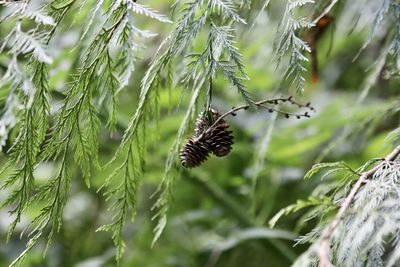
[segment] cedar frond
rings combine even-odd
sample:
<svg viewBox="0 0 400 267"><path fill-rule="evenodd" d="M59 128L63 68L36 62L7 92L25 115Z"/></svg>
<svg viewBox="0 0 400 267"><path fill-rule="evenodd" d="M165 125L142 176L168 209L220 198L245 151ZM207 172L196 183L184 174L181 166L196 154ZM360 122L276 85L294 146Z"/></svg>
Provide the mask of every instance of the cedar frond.
<svg viewBox="0 0 400 267"><path fill-rule="evenodd" d="M286 79L291 79L295 85L298 92L302 92L304 89L304 85L305 79L303 75L306 70L303 65L308 59L304 56L303 52L310 52L311 50L308 44L299 37L297 31L301 29L309 28L315 25L306 17L295 18L293 14L296 8L303 6L310 3L314 3L314 0L297 0L293 1L288 1L281 21L277 33L274 46L275 51L275 56L278 66L283 58L288 52L289 56L289 62L284 75Z"/></svg>

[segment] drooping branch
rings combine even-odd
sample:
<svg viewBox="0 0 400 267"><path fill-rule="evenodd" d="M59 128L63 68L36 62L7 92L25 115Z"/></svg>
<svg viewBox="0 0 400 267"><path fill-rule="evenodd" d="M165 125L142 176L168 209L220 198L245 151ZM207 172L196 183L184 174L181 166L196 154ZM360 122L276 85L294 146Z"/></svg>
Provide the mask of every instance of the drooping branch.
<svg viewBox="0 0 400 267"><path fill-rule="evenodd" d="M233 137L230 130L228 130L229 125L224 121L224 117L230 115L235 116L237 111L247 109L253 105L259 108L267 109L270 113L275 112L285 115L286 119L295 116L299 119L302 117L310 117L309 112L316 110L308 103L304 105L293 100L291 96L287 98L282 98L268 99L257 102L253 102L239 107L234 108L221 115L215 110L208 108L207 112L201 113L196 122L195 130L196 134L187 140L183 146L180 155L181 162L184 167L191 168L199 166L202 162L206 160L209 154L212 153L218 157L222 157L228 155L232 149ZM287 102L300 108L306 108L310 110L302 113L292 113L273 107L273 105L278 105L283 102Z"/></svg>
<svg viewBox="0 0 400 267"><path fill-rule="evenodd" d="M340 207L338 212L332 222L323 230L320 241L319 258L319 267L331 267L333 266L329 259L329 251L330 239L333 233L341 221L358 191L363 183L369 178L377 171L386 163L392 161L398 157L400 153L400 146L397 146L392 152L383 159L383 161L371 169L360 174L360 175L357 181L353 186L350 192L344 200Z"/></svg>

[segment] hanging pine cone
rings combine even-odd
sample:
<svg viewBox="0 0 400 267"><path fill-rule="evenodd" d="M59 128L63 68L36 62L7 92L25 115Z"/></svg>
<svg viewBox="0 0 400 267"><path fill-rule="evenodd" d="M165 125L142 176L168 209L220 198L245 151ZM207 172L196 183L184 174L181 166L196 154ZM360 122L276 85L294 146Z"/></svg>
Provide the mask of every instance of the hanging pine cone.
<svg viewBox="0 0 400 267"><path fill-rule="evenodd" d="M228 155L231 151L232 150L233 140L232 131L228 130L229 126L224 120L221 120L217 125L213 127L208 129L206 133L206 141L211 149L214 155L221 157Z"/></svg>
<svg viewBox="0 0 400 267"><path fill-rule="evenodd" d="M206 160L210 152L219 157L222 157L228 155L232 149L233 141L232 131L228 130L229 126L223 118L215 125L212 124L221 116L216 110L210 108L208 112L202 112L196 120L195 131L195 136L192 136L184 145L180 153L180 158L182 165L188 168L196 167Z"/></svg>
<svg viewBox="0 0 400 267"><path fill-rule="evenodd" d="M191 137L191 138L187 140L180 153L180 158L182 165L188 168L192 168L201 165L202 162L206 160L210 152L210 149L208 145L204 140L202 137L201 140L200 140L195 137Z"/></svg>
<svg viewBox="0 0 400 267"><path fill-rule="evenodd" d="M208 113L206 112L204 112L200 113L200 114L196 120L195 128L195 132L196 136L200 136L205 130L207 130L220 115L215 109L210 108Z"/></svg>

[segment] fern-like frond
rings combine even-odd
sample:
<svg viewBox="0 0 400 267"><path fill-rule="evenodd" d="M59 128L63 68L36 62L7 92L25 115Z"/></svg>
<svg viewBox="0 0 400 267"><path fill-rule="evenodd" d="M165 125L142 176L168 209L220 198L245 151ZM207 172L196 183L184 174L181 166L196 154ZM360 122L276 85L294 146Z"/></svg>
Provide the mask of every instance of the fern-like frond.
<svg viewBox="0 0 400 267"><path fill-rule="evenodd" d="M173 33L163 42L146 74L142 80L142 89L138 108L124 136L121 148L134 138L140 122L145 117L143 111L146 107L151 89L155 89L162 71L167 70L169 79L171 80L171 62L179 55L184 55L190 59L184 71L184 84L196 88L193 92L189 108L182 122L174 144L168 156L164 175L161 183L157 191L159 195L154 207L157 213L154 217L157 221L153 243L159 238L167 222L167 213L171 205L173 188L175 184L178 166L177 162L180 144L187 127L188 122L195 112L195 104L200 93L200 88L206 79L211 79L219 68L227 79L232 83L247 102L252 103L243 81L247 79L241 57L234 44L232 30L227 26L218 27L212 20L204 51L200 53L191 53L187 51L194 39L205 26L207 19L211 19L209 8L214 12L223 16L227 21L242 22L231 1L210 1L206 6L202 0L186 1L177 25Z"/></svg>
<svg viewBox="0 0 400 267"><path fill-rule="evenodd" d="M298 92L303 91L305 79L303 75L306 70L303 64L308 60L303 53L311 51L307 43L300 38L297 32L298 30L312 27L313 23L308 19L304 17L296 18L294 17L293 13L295 9L309 3L314 3L314 0L297 0L295 1L288 1L286 7L284 14L279 26L276 37L274 47L275 51L275 56L278 66L286 53L289 53L289 62L284 75L285 78L291 78L295 84Z"/></svg>
<svg viewBox="0 0 400 267"><path fill-rule="evenodd" d="M341 161L342 162L326 163L320 163L315 165L305 174L304 178L306 179L310 178L322 170L327 168L332 169L336 170L334 171L342 170L346 170L354 173L355 171L350 168L345 162Z"/></svg>
<svg viewBox="0 0 400 267"><path fill-rule="evenodd" d="M334 206L330 198L326 197L320 198L312 197L307 198L309 199L303 200L299 200L294 204L290 205L285 208L281 210L269 221L269 225L270 227L274 227L277 222L282 216L287 215L291 213L296 212L302 209L307 208L311 206L318 206L324 209Z"/></svg>
<svg viewBox="0 0 400 267"><path fill-rule="evenodd" d="M400 164L398 160L383 162L376 167L372 176L359 189L355 196L352 204L340 219L329 240L331 245L330 261L337 266L356 266L360 264L364 266L397 266L399 258L397 251L399 244L397 236L400 230L398 223L399 217L398 213L400 192ZM311 246L297 261L293 266L302 266L301 262L307 262L311 265L317 265L319 252L322 248L318 247L321 237L322 229L326 228L326 221L330 211L338 204L343 203L354 180L345 180L346 182L341 184L324 199L328 200L320 203L313 198L308 201L300 201L280 211L270 222L274 224L281 215L311 206L320 206L319 210L313 211L321 220L309 234L300 239L299 243L312 242ZM378 159L373 159L354 171L365 173L365 169ZM314 173L318 170L329 166L329 164L319 164L309 173ZM345 175L354 175L350 169L346 168ZM333 167L341 163L333 163Z"/></svg>
<svg viewBox="0 0 400 267"><path fill-rule="evenodd" d="M27 18L32 19L38 24L46 25L55 26L55 22L53 18L41 10L35 11L30 11L28 10L24 12L21 17L23 18Z"/></svg>
<svg viewBox="0 0 400 267"><path fill-rule="evenodd" d="M46 253L48 247L51 243L54 234L61 229L63 216L63 211L67 201L67 198L71 181L71 175L67 165L66 151L64 153L58 175L41 187L37 188L37 193L30 203L37 204L38 201L45 201L45 206L41 208L40 212L27 227L30 231L29 236L32 236L27 243L26 248L9 266L18 266L24 259L39 239L46 231L49 227L49 231L47 235L48 242L44 253Z"/></svg>
<svg viewBox="0 0 400 267"><path fill-rule="evenodd" d="M155 216L152 218L157 220L157 224L154 230L155 233L152 244L154 245L160 236L164 229L167 221L167 214L171 204L173 191L178 174L175 170L177 169L179 151L180 147L180 142L183 138L188 126L191 117L193 117L196 113L196 105L202 87L205 81L204 77L203 79L197 80L195 84L196 86L192 94L191 100L186 113L182 121L179 129L174 143L168 155L165 168L164 175L162 181L157 190L160 194L156 202L153 207L157 211Z"/></svg>
<svg viewBox="0 0 400 267"><path fill-rule="evenodd" d="M17 92L19 87L23 80L23 74L20 69L18 65L16 57L13 57L9 65L5 74L0 80L0 88L4 87L8 85L10 89L0 118L0 151L5 146L9 133L13 127L17 124L17 117L18 113L21 109L21 105L20 101L17 96ZM31 98L31 96L28 97Z"/></svg>
<svg viewBox="0 0 400 267"><path fill-rule="evenodd" d="M217 12L217 14L221 14L227 17L231 18L235 21L241 23L246 24L246 21L238 15L237 11L234 5L231 0L212 0L208 2L208 4L209 8L214 11L215 9Z"/></svg>
<svg viewBox="0 0 400 267"><path fill-rule="evenodd" d="M17 55L22 54L32 53L33 57L38 60L45 63L52 63L52 58L48 54L45 48L45 44L43 40L47 40L47 32L38 32L35 30L29 30L26 32L18 29L14 29L11 36L5 41L10 45L11 43L12 45L8 53Z"/></svg>
<svg viewBox="0 0 400 267"><path fill-rule="evenodd" d="M127 0L127 8L138 14L142 14L151 18L159 21L165 23L171 23L173 22L166 17L166 16L161 14L147 6L136 3L132 0Z"/></svg>
<svg viewBox="0 0 400 267"><path fill-rule="evenodd" d="M67 143L72 140L71 144L75 149L75 159L81 167L87 183L89 185L88 177L89 177L91 166L98 166L97 159L97 135L99 127L98 112L95 106L95 99L98 98L101 104L104 98L111 99L111 103L112 109L110 122L115 121L115 105L116 93L119 87L119 83L113 70L113 62L109 53L109 46L112 39L118 31L118 29L128 14L118 9L114 11L120 15L111 27L102 30L96 36L88 48L83 57L83 65L79 72L76 76L68 92L54 129L52 137L48 143L43 154L44 159L48 159L56 157ZM126 6L121 6L120 9L126 10ZM99 69L104 69L104 72L98 72Z"/></svg>
<svg viewBox="0 0 400 267"><path fill-rule="evenodd" d="M96 2L90 13L91 13L91 15L88 20L82 34L81 35L80 40L82 41L86 36L91 28L94 21L96 17L100 12L102 6L104 2L104 0L98 0L100 1L96 1Z"/></svg>
<svg viewBox="0 0 400 267"><path fill-rule="evenodd" d="M219 27L212 23L210 33L211 36L212 34L213 46L218 49L219 48L230 57L227 59L233 62L232 63L236 65L236 67L240 73L244 77L242 78L248 79L248 77L244 70L244 66L242 56L238 51L238 47L235 47L235 43L233 39L234 35L233 34L233 29L228 26Z"/></svg>
<svg viewBox="0 0 400 267"><path fill-rule="evenodd" d="M9 6L21 6L26 4L22 1L8 0L1 0L0 3L0 5Z"/></svg>
<svg viewBox="0 0 400 267"><path fill-rule="evenodd" d="M93 80L99 99L99 103L109 99L110 114L108 124L112 126L116 120L115 115L117 95L120 90L128 84L136 59L135 53L143 47L135 42L135 36L150 37L155 35L146 31L142 31L135 26L130 11L164 22L171 22L165 17L152 9L129 1L115 1L111 8L114 19L113 26L108 30L103 30L94 41L89 49L85 59L89 67L94 66L92 74L95 79L95 69L100 67L103 71L98 80ZM122 237L123 228L128 217L134 218L136 211L136 198L142 175L142 170L145 163L145 135L147 119L150 104L147 98L157 83L157 69L154 74L151 66L142 82L140 98L137 109L124 135L120 146L114 157L123 155L124 159L123 163L116 169L103 186L106 190L107 199L110 203L110 209L117 210L110 223L99 228L98 231L112 231L112 239L117 247L116 258L119 263L125 249L125 243ZM109 42L119 45L121 49L114 63L108 49ZM88 135L93 137L93 143L96 139L96 133ZM120 183L116 182L118 176L123 176ZM89 118L97 119L95 112ZM124 154L124 148L128 148L126 154Z"/></svg>
<svg viewBox="0 0 400 267"><path fill-rule="evenodd" d="M355 58L357 58L361 53L371 42L377 33L380 25L384 19L385 16L388 12L391 4L391 0L382 0L377 11L375 16L372 22L372 25L371 30L369 36L366 40L361 48L357 54Z"/></svg>
<svg viewBox="0 0 400 267"><path fill-rule="evenodd" d="M108 231L112 232L112 238L117 248L116 259L118 263L122 257L125 250L125 243L122 236L123 232L123 228L128 218L134 219L136 213L137 197L138 188L139 188L141 180L141 169L139 155L135 155L133 143L129 147L125 160L109 177L104 185L104 187L108 188L105 194L107 201L111 201L110 209L117 211L112 218L112 223L104 225L97 229L97 231ZM122 180L116 184L114 180L118 175L122 175Z"/></svg>
<svg viewBox="0 0 400 267"><path fill-rule="evenodd" d="M400 5L396 3L392 3L392 8L394 17L396 22L394 36L393 35L393 40L390 47L390 51L391 51L395 58L395 65L397 69L397 71L400 70L400 21Z"/></svg>
<svg viewBox="0 0 400 267"><path fill-rule="evenodd" d="M398 162L383 164L381 168L374 174L373 179L369 181L360 191L356 196L352 209L337 230L333 238L334 249L335 253L333 258L336 263L350 266L363 259L367 255L373 252L375 248L381 248L385 246L385 251L390 252L394 248L393 243L386 247L386 239L392 236L400 230L397 225L398 216L397 212L398 208L399 192L399 186L398 181L400 172L399 171L400 166Z"/></svg>

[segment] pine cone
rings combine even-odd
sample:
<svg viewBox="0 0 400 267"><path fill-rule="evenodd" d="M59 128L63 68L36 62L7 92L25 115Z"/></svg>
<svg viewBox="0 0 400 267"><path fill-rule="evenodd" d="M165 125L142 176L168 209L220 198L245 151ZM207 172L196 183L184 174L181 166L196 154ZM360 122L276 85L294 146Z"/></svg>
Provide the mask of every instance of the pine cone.
<svg viewBox="0 0 400 267"><path fill-rule="evenodd" d="M205 130L207 130L220 115L215 109L210 108L208 113L206 112L201 112L196 121L195 128L195 134L196 136L200 136Z"/></svg>
<svg viewBox="0 0 400 267"><path fill-rule="evenodd" d="M180 159L183 166L190 168L196 167L202 164L208 157L211 152L218 157L222 157L228 155L232 149L233 140L232 131L228 130L229 126L222 118L216 125L213 126L214 122L221 116L216 110L210 108L208 112L202 112L196 120L195 131L195 136L189 138L181 150L180 155Z"/></svg>
<svg viewBox="0 0 400 267"><path fill-rule="evenodd" d="M206 142L204 142L204 138L203 137L200 141L195 137L191 137L191 138L187 140L180 153L180 158L182 165L188 168L192 168L201 165L202 162L206 160L210 152L210 148Z"/></svg>
<svg viewBox="0 0 400 267"><path fill-rule="evenodd" d="M232 131L228 130L229 126L224 120L221 120L217 125L207 130L205 135L205 139L208 145L211 149L214 155L221 157L228 155L231 151L232 150L233 140Z"/></svg>

